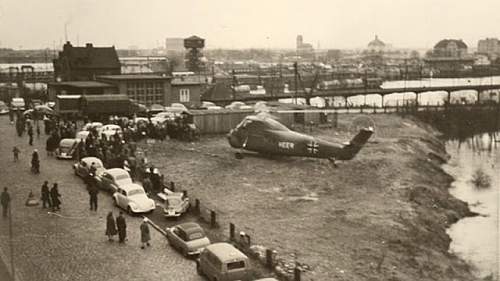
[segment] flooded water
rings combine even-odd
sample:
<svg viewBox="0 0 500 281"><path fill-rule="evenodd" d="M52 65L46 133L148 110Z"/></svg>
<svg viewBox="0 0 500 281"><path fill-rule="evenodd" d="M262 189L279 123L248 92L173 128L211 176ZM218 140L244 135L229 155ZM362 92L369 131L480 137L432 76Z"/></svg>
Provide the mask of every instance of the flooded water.
<svg viewBox="0 0 500 281"><path fill-rule="evenodd" d="M500 213L499 209L500 199L500 141L500 132L495 136L486 134L474 136L461 143L457 141L448 141L446 148L452 159L443 168L455 178L450 191L454 196L469 203L471 210L480 214L480 216L462 219L447 229L452 241L449 250L473 265L476 274L482 278L489 277L493 280L500 280L499 274L500 270L500 236L499 219ZM470 181L478 169L482 170L491 180L491 186L487 188L478 188Z"/></svg>

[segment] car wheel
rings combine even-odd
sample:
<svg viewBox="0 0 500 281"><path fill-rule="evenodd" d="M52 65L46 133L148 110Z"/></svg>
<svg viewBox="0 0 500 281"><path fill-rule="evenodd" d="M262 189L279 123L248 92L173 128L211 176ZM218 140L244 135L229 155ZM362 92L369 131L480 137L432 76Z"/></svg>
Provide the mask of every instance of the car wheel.
<svg viewBox="0 0 500 281"><path fill-rule="evenodd" d="M189 257L188 252L186 249L183 249L181 252L184 257L187 258Z"/></svg>
<svg viewBox="0 0 500 281"><path fill-rule="evenodd" d="M113 201L114 205L118 207L118 203L116 198L114 196Z"/></svg>
<svg viewBox="0 0 500 281"><path fill-rule="evenodd" d="M130 206L128 206L127 209L127 213L132 216L133 214L132 210Z"/></svg>

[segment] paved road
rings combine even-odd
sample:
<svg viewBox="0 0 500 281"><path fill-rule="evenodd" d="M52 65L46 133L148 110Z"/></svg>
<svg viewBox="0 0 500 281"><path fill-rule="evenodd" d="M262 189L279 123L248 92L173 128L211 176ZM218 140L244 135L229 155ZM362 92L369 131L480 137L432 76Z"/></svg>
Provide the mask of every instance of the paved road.
<svg viewBox="0 0 500 281"><path fill-rule="evenodd" d="M118 209L112 205L111 195L104 193L99 193L99 209L97 213L89 210L88 195L82 180L73 175L71 166L73 162L45 157L45 136L35 140L33 147L29 147L27 136L20 138L16 135L14 126L10 125L6 116L0 116L0 187L8 186L13 198L12 206L14 226L15 264L20 279L41 281L66 280L78 281L123 280L168 280L191 281L204 280L196 274L194 261L186 259L169 247L165 239L156 231L152 232L152 247L145 250L140 249L139 225L141 221L140 217L127 217L128 229L128 242L124 245L107 241L105 234L105 215L111 210L117 214ZM40 187L44 180L58 182L62 196L62 211L55 216L40 207L25 207L24 202L30 190L34 191L36 196L40 196ZM41 153L41 175L30 174L30 160L32 149L37 148ZM0 248L4 253L8 253L8 225L6 221L0 221ZM159 209L150 216L164 226L173 225L177 221L168 221L161 218ZM11 150L17 144L21 151L20 162L13 162ZM0 264L0 280L3 281L2 267ZM11 261L7 258L6 265Z"/></svg>

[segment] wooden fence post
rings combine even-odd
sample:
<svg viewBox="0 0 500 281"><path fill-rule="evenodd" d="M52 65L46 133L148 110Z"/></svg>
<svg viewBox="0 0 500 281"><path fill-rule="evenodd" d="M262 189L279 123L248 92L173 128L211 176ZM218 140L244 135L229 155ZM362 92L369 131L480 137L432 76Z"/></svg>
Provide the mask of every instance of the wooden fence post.
<svg viewBox="0 0 500 281"><path fill-rule="evenodd" d="M232 223L230 223L229 226L229 232L230 240L233 241L234 241L235 235L235 225Z"/></svg>
<svg viewBox="0 0 500 281"><path fill-rule="evenodd" d="M199 199L195 199L195 214L200 215L200 203Z"/></svg>
<svg viewBox="0 0 500 281"><path fill-rule="evenodd" d="M294 269L294 281L301 281L301 271L299 267L297 265Z"/></svg>
<svg viewBox="0 0 500 281"><path fill-rule="evenodd" d="M215 228L217 225L216 216L216 212L212 210L210 212L210 224L211 228Z"/></svg>
<svg viewBox="0 0 500 281"><path fill-rule="evenodd" d="M271 269L272 269L274 264L273 257L273 252L270 248L266 249L266 266Z"/></svg>

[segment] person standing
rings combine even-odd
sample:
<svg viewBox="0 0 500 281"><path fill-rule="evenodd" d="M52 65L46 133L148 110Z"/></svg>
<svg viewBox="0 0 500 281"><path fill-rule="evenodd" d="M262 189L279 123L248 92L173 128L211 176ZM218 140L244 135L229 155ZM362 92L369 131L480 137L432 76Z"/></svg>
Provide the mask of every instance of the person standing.
<svg viewBox="0 0 500 281"><path fill-rule="evenodd" d="M92 183L90 182L88 185L89 198L90 206L90 210L97 211L98 205L98 190L96 186Z"/></svg>
<svg viewBox="0 0 500 281"><path fill-rule="evenodd" d="M28 126L28 131L27 131L29 138L29 145L32 146L33 144L33 134L34 134L33 130L33 126L31 125Z"/></svg>
<svg viewBox="0 0 500 281"><path fill-rule="evenodd" d="M108 237L108 241L113 241L113 237L117 234L118 231L117 230L114 216L112 211L110 211L107 216L106 219L106 231L105 233Z"/></svg>
<svg viewBox="0 0 500 281"><path fill-rule="evenodd" d="M17 162L19 159L19 155L20 151L18 147L17 149L17 146L14 146L12 151L13 153L14 158L14 162Z"/></svg>
<svg viewBox="0 0 500 281"><path fill-rule="evenodd" d="M59 198L61 197L61 196L58 191L58 184L54 182L53 186L50 191L50 194L52 206L52 210L55 211L60 210L60 206L61 202Z"/></svg>
<svg viewBox="0 0 500 281"><path fill-rule="evenodd" d="M142 245L141 244L141 249L145 249L145 245L149 247L150 245L149 241L151 240L149 227L148 222L148 218L145 217L143 221L140 226L141 237L141 241Z"/></svg>
<svg viewBox="0 0 500 281"><path fill-rule="evenodd" d="M10 203L11 199L10 195L8 192L8 188L6 187L4 187L4 191L2 193L0 197L0 202L2 206L2 214L3 218L7 218L8 216L8 211L10 207Z"/></svg>
<svg viewBox="0 0 500 281"><path fill-rule="evenodd" d="M35 149L32 154L32 158L31 163L32 167L32 171L37 174L40 173L40 163L39 158L38 151L39 150Z"/></svg>
<svg viewBox="0 0 500 281"><path fill-rule="evenodd" d="M126 221L123 215L123 213L124 212L120 211L119 215L116 219L116 224L118 232L119 239L119 243L124 243L126 239Z"/></svg>
<svg viewBox="0 0 500 281"><path fill-rule="evenodd" d="M50 198L50 193L48 183L48 181L45 181L43 185L42 184L41 192L42 208L51 207L53 207L52 206Z"/></svg>

